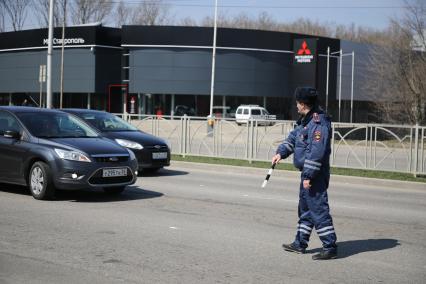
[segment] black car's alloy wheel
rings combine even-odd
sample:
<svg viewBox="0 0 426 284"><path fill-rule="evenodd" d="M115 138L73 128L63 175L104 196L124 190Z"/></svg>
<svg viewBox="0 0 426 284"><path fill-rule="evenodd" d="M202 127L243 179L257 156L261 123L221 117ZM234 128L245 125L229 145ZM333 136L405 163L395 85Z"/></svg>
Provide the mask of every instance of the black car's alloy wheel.
<svg viewBox="0 0 426 284"><path fill-rule="evenodd" d="M53 198L54 194L54 188L51 181L51 175L49 166L43 162L37 162L33 164L29 173L29 186L31 193L35 199L40 199L40 200Z"/></svg>

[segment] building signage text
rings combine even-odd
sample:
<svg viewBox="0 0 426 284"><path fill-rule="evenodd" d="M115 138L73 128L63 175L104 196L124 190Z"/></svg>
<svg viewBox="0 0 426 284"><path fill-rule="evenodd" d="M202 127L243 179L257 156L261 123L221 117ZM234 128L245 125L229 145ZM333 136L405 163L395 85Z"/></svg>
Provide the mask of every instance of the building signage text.
<svg viewBox="0 0 426 284"><path fill-rule="evenodd" d="M84 44L85 42L86 41L82 38L65 38L64 41L64 45L80 44ZM62 45L62 39L60 38L53 38L53 45ZM46 45L48 44L48 39L43 39L43 44Z"/></svg>

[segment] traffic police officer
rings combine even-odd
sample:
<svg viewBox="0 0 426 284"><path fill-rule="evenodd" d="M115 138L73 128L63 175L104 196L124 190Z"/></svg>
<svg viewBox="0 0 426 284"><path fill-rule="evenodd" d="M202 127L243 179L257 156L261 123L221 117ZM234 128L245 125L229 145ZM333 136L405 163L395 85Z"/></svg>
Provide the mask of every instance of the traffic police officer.
<svg viewBox="0 0 426 284"><path fill-rule="evenodd" d="M330 119L321 109L317 103L318 92L313 88L307 87L298 87L295 92L298 113L300 117L295 128L278 148L275 155L272 159L272 163L276 163L294 153L294 166L301 171L301 177L298 212L299 220L295 241L290 244L283 244L284 250L299 253L305 253L312 230L315 229L323 244L323 249L320 253L313 255L313 259L318 260L336 258L337 256L336 236L331 216L329 210L327 191L330 174L329 158L331 151L330 140L331 142L331 124Z"/></svg>

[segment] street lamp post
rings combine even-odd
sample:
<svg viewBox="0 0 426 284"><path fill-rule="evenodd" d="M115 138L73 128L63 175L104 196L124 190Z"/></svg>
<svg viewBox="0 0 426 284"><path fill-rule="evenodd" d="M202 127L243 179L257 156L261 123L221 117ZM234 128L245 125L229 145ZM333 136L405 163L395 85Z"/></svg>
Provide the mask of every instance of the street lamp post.
<svg viewBox="0 0 426 284"><path fill-rule="evenodd" d="M355 57L355 53L356 52L352 51L352 68L351 89L351 107L350 120L351 124L353 121L353 105L354 87L354 71Z"/></svg>
<svg viewBox="0 0 426 284"><path fill-rule="evenodd" d="M62 37L61 56L61 68L60 77L61 75L60 82L60 107L62 110L63 106L63 101L64 81L64 55L65 35L66 15L66 10L67 0L64 0L63 5L63 14L62 33Z"/></svg>
<svg viewBox="0 0 426 284"><path fill-rule="evenodd" d="M341 122L341 99L342 81L342 53L343 55L342 48L339 53L340 54L339 61L339 94L338 107L339 111L338 116L338 121Z"/></svg>
<svg viewBox="0 0 426 284"><path fill-rule="evenodd" d="M209 117L212 118L213 116L213 103L214 91L215 73L215 69L216 51L216 47L217 27L217 1L219 0L215 0L215 4L214 23L214 28L213 43L212 62L211 81L210 100L210 108Z"/></svg>
<svg viewBox="0 0 426 284"><path fill-rule="evenodd" d="M47 83L46 102L46 108L52 108L52 59L53 27L53 9L54 1L50 0L49 7L49 19L48 38L48 42L47 63Z"/></svg>
<svg viewBox="0 0 426 284"><path fill-rule="evenodd" d="M330 53L330 47L327 47L327 68L326 85L326 103L325 101L326 112L328 112L328 107L329 91L329 69Z"/></svg>

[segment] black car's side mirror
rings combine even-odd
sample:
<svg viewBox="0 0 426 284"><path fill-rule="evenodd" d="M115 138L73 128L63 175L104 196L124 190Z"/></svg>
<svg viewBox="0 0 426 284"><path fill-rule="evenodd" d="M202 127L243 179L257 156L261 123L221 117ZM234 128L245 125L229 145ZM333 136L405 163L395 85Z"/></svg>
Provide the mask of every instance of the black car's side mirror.
<svg viewBox="0 0 426 284"><path fill-rule="evenodd" d="M7 138L18 139L20 138L20 133L18 131L8 130L4 132L3 136Z"/></svg>

